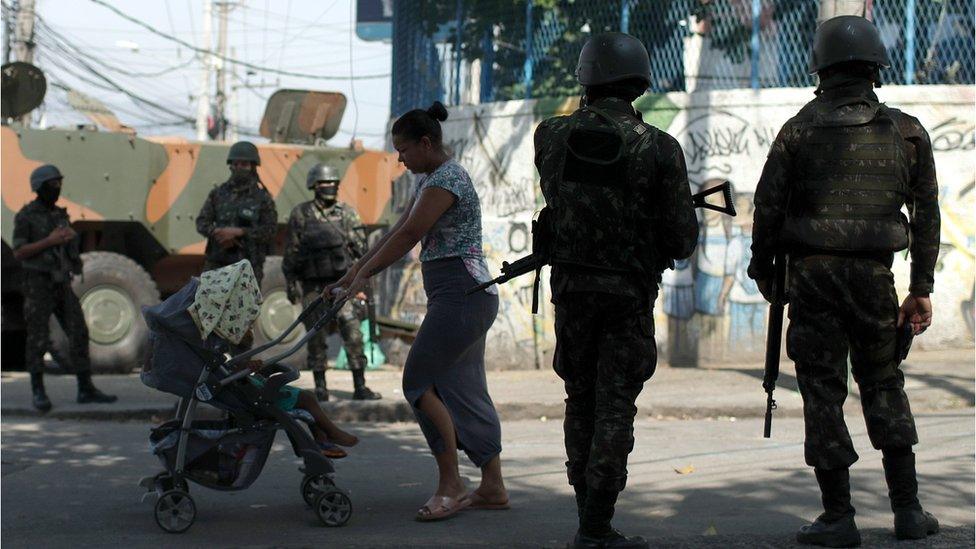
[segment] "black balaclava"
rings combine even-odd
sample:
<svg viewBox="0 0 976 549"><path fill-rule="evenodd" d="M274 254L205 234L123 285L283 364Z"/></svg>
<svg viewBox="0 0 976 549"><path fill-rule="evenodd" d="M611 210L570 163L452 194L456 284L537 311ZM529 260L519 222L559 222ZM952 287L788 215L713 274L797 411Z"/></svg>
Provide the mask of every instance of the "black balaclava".
<svg viewBox="0 0 976 549"><path fill-rule="evenodd" d="M324 187L317 185L314 192L316 201L328 207L330 207L335 204L337 200L338 186L338 182L333 182L332 184Z"/></svg>
<svg viewBox="0 0 976 549"><path fill-rule="evenodd" d="M50 180L43 183L37 193L38 197L42 203L49 207L54 207L59 198L61 191L60 186L56 186L53 184L59 180Z"/></svg>
<svg viewBox="0 0 976 549"><path fill-rule="evenodd" d="M255 173L254 167L240 168L236 168L230 165L231 176L231 180L238 185L244 184L251 181Z"/></svg>

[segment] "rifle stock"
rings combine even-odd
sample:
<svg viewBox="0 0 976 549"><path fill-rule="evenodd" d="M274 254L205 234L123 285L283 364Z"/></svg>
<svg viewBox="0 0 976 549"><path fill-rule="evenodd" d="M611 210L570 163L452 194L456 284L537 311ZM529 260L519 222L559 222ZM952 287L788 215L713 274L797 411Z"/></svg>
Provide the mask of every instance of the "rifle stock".
<svg viewBox="0 0 976 549"><path fill-rule="evenodd" d="M534 253L517 260L513 263L503 262L501 275L492 280L480 284L466 291L467 296L483 290L495 284L502 284L514 278L533 271L537 271L548 264L548 259ZM730 182L726 181L722 184L692 195L693 207L709 209L732 216L736 216ZM724 205L718 205L707 202L706 198L711 195L719 193L723 196ZM537 310L537 296L533 304L533 310ZM535 285L536 296L538 292L538 279ZM533 234L535 234L535 220L533 226Z"/></svg>
<svg viewBox="0 0 976 549"><path fill-rule="evenodd" d="M774 262L775 276L772 289L773 299L769 307L764 373L762 386L767 395L766 408L764 420L764 438L770 438L771 434L772 413L777 407L773 394L779 373L780 352L782 340L782 328L785 303L786 257L780 253L775 256Z"/></svg>

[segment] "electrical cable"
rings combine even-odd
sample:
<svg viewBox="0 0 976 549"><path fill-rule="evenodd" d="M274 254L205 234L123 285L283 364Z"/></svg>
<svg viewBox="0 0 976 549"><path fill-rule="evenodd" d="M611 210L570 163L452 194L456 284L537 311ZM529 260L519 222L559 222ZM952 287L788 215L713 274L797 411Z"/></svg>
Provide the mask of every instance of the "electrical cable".
<svg viewBox="0 0 976 549"><path fill-rule="evenodd" d="M75 60L81 59L90 60L110 70L127 76L140 78L161 76L175 71L184 68L194 61L193 58L177 66L151 72L135 72L119 68L104 61L86 52L87 44L83 49L57 31L42 18L37 16L36 29L42 34L46 34L57 45L61 52ZM159 82L154 82L154 88L158 86Z"/></svg>
<svg viewBox="0 0 976 549"><path fill-rule="evenodd" d="M107 84L136 102L185 120L190 123L195 123L195 119L175 111L150 99L141 96L125 88L90 65L84 59L74 58L75 61L93 75ZM62 69L67 70L64 66L59 65Z"/></svg>
<svg viewBox="0 0 976 549"><path fill-rule="evenodd" d="M75 77L84 80L89 84L110 91L120 91L143 102L150 101L153 108L165 107L153 100L143 97L113 81L107 86L83 78L74 71L74 67L69 68L62 64L62 57L73 61L90 72L104 82L107 78L86 62L88 58L74 53L52 35L46 25L39 21L37 28L39 32L35 37L45 39L37 43L46 48L52 48L53 57L50 61ZM181 116L174 111L167 108L164 112L171 115Z"/></svg>
<svg viewBox="0 0 976 549"><path fill-rule="evenodd" d="M267 67L231 58L225 55L197 47L179 38L163 32L148 24L123 12L114 6L103 0L88 0L91 2L106 8L123 18L159 36L200 53L211 55L230 63L235 63L253 70L288 76L322 80L346 80L351 77L345 76L312 74ZM361 75L354 78L358 80L379 79L391 77L389 73L383 74Z"/></svg>
<svg viewBox="0 0 976 549"><path fill-rule="evenodd" d="M353 49L355 31L350 28L349 35L349 65L350 81L349 81L351 96L354 109L354 122L352 134L352 139L355 140L358 128L359 116L359 110L356 93L354 69L354 47ZM355 21L355 6L350 2L350 21L352 25Z"/></svg>
<svg viewBox="0 0 976 549"><path fill-rule="evenodd" d="M285 17L285 26L283 34L287 36L288 34L288 21L290 14L292 6L292 0L288 0L287 5ZM283 59L285 51L287 48L287 44L283 44L279 51L279 56L278 65L279 70L283 63Z"/></svg>
<svg viewBox="0 0 976 549"><path fill-rule="evenodd" d="M110 104L105 104L106 108L113 112L119 112L139 119L145 125L168 126L183 126L187 123L183 121L168 121L152 119L146 117L145 113L138 113L116 105ZM77 91L52 74L49 80L52 87L66 92ZM81 114L69 103L65 111Z"/></svg>

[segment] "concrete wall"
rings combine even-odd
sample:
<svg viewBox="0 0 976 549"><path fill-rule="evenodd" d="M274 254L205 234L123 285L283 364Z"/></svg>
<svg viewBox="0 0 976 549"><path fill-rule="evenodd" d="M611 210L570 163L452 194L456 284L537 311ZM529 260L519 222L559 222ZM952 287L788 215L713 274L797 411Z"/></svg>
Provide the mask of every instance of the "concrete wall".
<svg viewBox="0 0 976 549"><path fill-rule="evenodd" d="M684 147L693 192L715 181L728 180L736 187L738 216L734 219L707 212L702 215L701 239L695 255L665 274L655 312L661 358L690 365L702 361L751 359L761 355L764 343L766 307L754 284L744 275L750 256L753 195L769 146L780 128L812 95L812 89L771 89L759 91L739 90L645 96L635 104L648 122L673 134ZM973 332L976 223L974 219L974 88L970 86L890 86L879 90L883 102L917 116L930 132L936 156L943 216L942 249L936 275L934 328L916 342L919 347L972 346ZM573 111L576 99L518 101L454 108L444 127L446 140L474 180L482 202L485 246L491 268L496 274L503 260L513 260L530 252L530 223L541 204L533 158L533 132L540 119ZM490 367L548 367L553 346L552 313L547 294L541 299L546 305L536 318L530 314L533 276L526 275L501 287L501 310L488 342ZM424 296L415 257L385 278L385 288L392 316L416 322L423 318ZM894 268L900 297L907 293L908 262L900 254ZM410 176L397 183L401 204L408 192Z"/></svg>

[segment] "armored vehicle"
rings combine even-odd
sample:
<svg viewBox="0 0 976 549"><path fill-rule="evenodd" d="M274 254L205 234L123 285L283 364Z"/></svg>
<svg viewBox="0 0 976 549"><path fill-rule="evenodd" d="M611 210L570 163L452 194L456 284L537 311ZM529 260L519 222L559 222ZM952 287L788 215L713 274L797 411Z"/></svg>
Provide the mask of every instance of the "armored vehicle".
<svg viewBox="0 0 976 549"><path fill-rule="evenodd" d="M15 213L33 198L28 182L30 171L43 164L54 164L66 175L59 205L68 209L73 229L79 234L84 263L83 275L74 277L73 288L80 299L89 329L92 366L97 370L125 371L135 366L143 357L147 332L140 310L179 289L202 268L205 240L195 231L195 218L210 189L228 179L226 160L230 142L195 142L181 138L141 137L124 127L108 132L91 125L60 129L34 129L11 122L0 127L0 196L2 200L2 306L3 362L6 368L23 361L22 273L10 247ZM301 90L279 90L268 101L259 133L271 142L258 144L261 163L257 172L276 203L279 226L275 249L267 256L262 292L265 298L255 334L257 342L272 339L294 319L295 309L287 300L280 256L287 219L294 205L312 198L305 184L306 173L315 163L326 162L337 167L343 176L339 198L355 206L367 226L377 224L390 201L393 180L404 171L393 154L354 147L338 148L324 145L337 132L347 102L342 94ZM58 361L70 361L62 332L53 329L53 349ZM291 360L299 365L305 358L296 355Z"/></svg>

